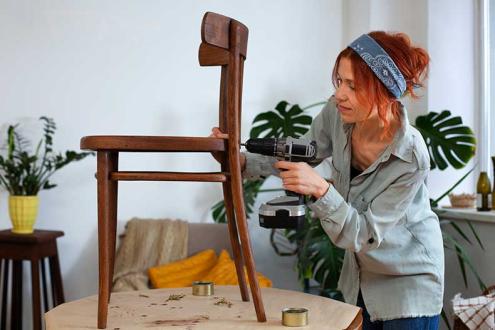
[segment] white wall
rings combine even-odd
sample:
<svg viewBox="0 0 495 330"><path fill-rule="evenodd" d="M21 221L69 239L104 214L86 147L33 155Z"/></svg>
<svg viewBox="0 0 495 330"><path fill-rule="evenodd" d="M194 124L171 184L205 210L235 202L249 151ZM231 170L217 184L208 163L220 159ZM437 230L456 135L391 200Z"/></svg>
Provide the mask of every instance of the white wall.
<svg viewBox="0 0 495 330"><path fill-rule="evenodd" d="M43 115L54 117L58 126L55 138L55 150L78 149L81 136L93 134L126 134L207 136L217 120L219 68L199 68L197 52L200 41L200 22L205 11L213 11L234 17L247 25L250 30L244 82L242 136L247 139L252 120L257 113L271 109L282 99L305 106L330 96L332 64L341 46L341 1L291 1L289 6L286 1L181 1L172 3L163 1L64 1L34 2L5 0L0 2L0 108L3 140L7 123L22 122L26 133L37 138L41 132L36 119ZM97 289L97 255L95 158L91 158L68 166L52 177L59 187L40 193L41 204L36 228L63 230L66 235L58 241L66 296L70 300L94 294ZM221 190L218 184L124 182L119 185L119 231L130 217L177 218L195 222L212 221L208 209L221 198ZM280 258L273 253L268 241L269 232L259 227L255 218L251 220L251 233L258 270L273 278L275 287L299 289L292 258ZM121 169L138 169L204 171L216 171L219 167L206 155L134 155L121 156ZM0 228L11 227L7 214L7 193L1 192L0 199Z"/></svg>
<svg viewBox="0 0 495 330"><path fill-rule="evenodd" d="M428 5L429 15L428 44L430 55L432 59L428 91L428 110L440 112L446 108L454 114L462 117L463 123L471 127L475 132L479 132L478 120L479 114L477 99L478 95L477 76L475 62L475 56L477 56L477 47L475 37L475 1L467 0L461 0L453 1L442 0L438 1L430 1ZM431 172L429 185L432 196L438 197L450 187L472 167L476 160L472 160L464 170L457 171L450 168L443 171L435 170ZM477 175L472 174L454 190L455 193L466 192L474 192ZM448 198L445 198L441 204L449 204Z"/></svg>

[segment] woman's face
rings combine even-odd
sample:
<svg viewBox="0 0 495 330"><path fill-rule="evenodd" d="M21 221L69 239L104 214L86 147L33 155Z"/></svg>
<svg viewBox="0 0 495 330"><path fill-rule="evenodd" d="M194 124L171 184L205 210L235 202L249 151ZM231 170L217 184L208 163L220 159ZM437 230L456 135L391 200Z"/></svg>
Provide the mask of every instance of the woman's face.
<svg viewBox="0 0 495 330"><path fill-rule="evenodd" d="M357 99L355 89L355 83L354 85L355 78L353 75L351 59L345 58L341 58L339 62L337 73L336 89L335 96L338 110L343 122L350 124L366 120L370 112L367 107L362 105Z"/></svg>

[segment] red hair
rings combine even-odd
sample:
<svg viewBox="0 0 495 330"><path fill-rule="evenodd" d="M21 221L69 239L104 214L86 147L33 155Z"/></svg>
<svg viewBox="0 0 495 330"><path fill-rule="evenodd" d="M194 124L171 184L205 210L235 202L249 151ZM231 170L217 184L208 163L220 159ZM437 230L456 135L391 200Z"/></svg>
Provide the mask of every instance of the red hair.
<svg viewBox="0 0 495 330"><path fill-rule="evenodd" d="M341 59L346 58L351 61L357 100L363 105L371 111L375 105L378 109L378 114L384 126L382 137L386 136L391 137L392 133L388 116L389 111L398 118L399 114L399 103L357 53L347 46L337 57L332 74L333 87L337 86L338 67ZM412 88L424 86L422 82L426 79L428 72L429 56L425 49L413 46L409 37L403 33L396 33L394 34L381 31L375 31L368 34L371 37L383 48L392 59L403 75L406 81L406 90L402 96L408 95L414 99L419 98Z"/></svg>

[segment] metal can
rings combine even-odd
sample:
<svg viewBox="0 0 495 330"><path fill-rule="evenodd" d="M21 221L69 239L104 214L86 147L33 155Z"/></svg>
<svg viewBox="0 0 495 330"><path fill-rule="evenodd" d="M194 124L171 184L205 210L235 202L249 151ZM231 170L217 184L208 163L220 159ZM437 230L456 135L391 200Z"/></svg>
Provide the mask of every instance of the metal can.
<svg viewBox="0 0 495 330"><path fill-rule="evenodd" d="M214 283L212 282L200 281L196 281L192 283L192 294L196 296L210 296L214 294Z"/></svg>
<svg viewBox="0 0 495 330"><path fill-rule="evenodd" d="M286 308L282 310L282 324L285 326L293 327L297 327L306 326L308 323L308 309L304 308Z"/></svg>

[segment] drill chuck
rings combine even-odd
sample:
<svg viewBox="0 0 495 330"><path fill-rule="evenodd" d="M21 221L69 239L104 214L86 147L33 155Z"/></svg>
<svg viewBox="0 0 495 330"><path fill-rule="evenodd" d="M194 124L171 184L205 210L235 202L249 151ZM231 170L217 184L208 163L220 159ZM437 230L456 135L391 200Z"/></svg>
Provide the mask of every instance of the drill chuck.
<svg viewBox="0 0 495 330"><path fill-rule="evenodd" d="M255 153L270 156L275 156L276 152L277 140L276 138L251 138L244 144L248 152Z"/></svg>

